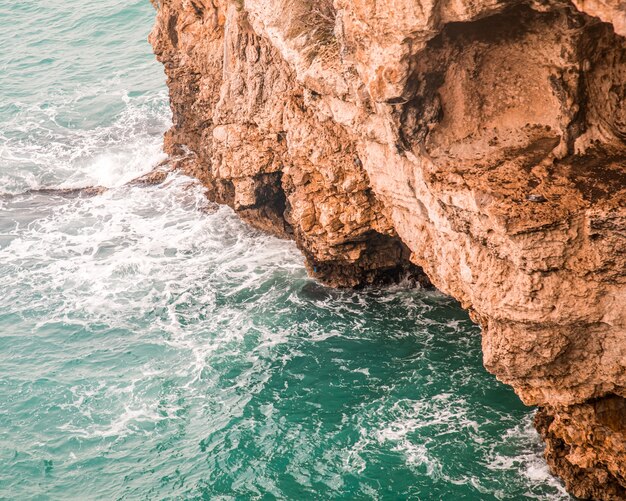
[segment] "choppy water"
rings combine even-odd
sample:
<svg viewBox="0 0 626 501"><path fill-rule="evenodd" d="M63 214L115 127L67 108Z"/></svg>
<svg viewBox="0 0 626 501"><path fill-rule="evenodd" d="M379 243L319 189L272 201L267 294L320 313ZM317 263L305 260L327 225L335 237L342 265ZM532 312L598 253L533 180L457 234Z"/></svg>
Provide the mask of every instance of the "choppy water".
<svg viewBox="0 0 626 501"><path fill-rule="evenodd" d="M531 425L532 411L522 406L511 390L495 381L481 366L480 332L453 301L435 293L397 288L356 292L328 290L308 279L295 246L244 227L228 208L206 213L202 189L190 179L174 174L160 187L129 187L124 184L161 161L161 136L170 120L162 71L145 40L155 16L148 0L0 0L0 413L0 499L419 499L423 500L568 499L559 483L550 476L541 458L541 445ZM32 190L53 187L78 187L104 185L112 189L94 197L67 197Z"/></svg>

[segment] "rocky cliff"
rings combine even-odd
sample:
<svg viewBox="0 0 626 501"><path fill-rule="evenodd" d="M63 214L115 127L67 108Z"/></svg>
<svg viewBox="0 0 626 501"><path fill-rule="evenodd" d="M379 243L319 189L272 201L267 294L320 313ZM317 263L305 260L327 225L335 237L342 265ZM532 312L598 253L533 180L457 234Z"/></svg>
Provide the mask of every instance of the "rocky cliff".
<svg viewBox="0 0 626 501"><path fill-rule="evenodd" d="M626 43L626 5L620 0L466 0L152 0L159 12L150 40L167 73L174 125L166 135L165 148L177 166L205 182L211 199L232 206L249 224L295 240L306 257L310 274L331 285L354 286L389 280L408 272L458 299L482 327L485 367L514 389L526 404L539 406L536 424L547 444L546 460L572 493L587 499L626 499Z"/></svg>

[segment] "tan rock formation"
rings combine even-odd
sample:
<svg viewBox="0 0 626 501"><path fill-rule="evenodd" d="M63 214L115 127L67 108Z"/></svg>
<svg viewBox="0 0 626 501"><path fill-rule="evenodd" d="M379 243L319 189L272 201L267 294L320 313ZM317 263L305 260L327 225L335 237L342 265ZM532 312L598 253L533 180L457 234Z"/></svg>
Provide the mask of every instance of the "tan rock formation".
<svg viewBox="0 0 626 501"><path fill-rule="evenodd" d="M435 286L457 298L483 328L484 365L502 381L513 386L525 403L543 407L537 424L548 442L548 462L575 493L600 499L619 499L626 487L625 428L606 426L596 411L604 405L623 409L626 384L626 69L626 5L618 0L565 2L557 0L526 1L310 0L159 0L156 25L150 39L168 77L174 124L166 136L166 150L186 170L208 185L210 199L230 205L251 224L296 241L304 253L311 273L329 284L356 286L423 270Z"/></svg>
<svg viewBox="0 0 626 501"><path fill-rule="evenodd" d="M626 431L626 400L618 396L612 396L563 409L542 408L536 415L534 423L547 444L546 457L551 468L563 478L569 491L576 496L583 499L600 499L621 500L626 499L626 442L624 438Z"/></svg>

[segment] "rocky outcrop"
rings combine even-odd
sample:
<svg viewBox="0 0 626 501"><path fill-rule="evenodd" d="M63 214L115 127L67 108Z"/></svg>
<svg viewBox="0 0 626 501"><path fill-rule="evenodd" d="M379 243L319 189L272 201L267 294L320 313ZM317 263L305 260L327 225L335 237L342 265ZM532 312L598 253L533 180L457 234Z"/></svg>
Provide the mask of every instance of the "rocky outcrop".
<svg viewBox="0 0 626 501"><path fill-rule="evenodd" d="M535 425L546 443L546 457L551 468L561 476L570 492L581 499L598 499L621 500L626 499L626 441L624 437L626 433L626 399L612 395L583 404L562 408L541 408L535 416Z"/></svg>
<svg viewBox="0 0 626 501"><path fill-rule="evenodd" d="M210 199L231 205L243 218L255 226L296 241L306 257L310 273L331 285L354 286L393 279L402 274L426 275L435 286L458 299L482 327L485 366L501 380L513 387L525 403L541 407L537 423L547 442L547 461L577 496L619 500L625 486L624 428L605 424L606 408L616 409L614 421L622 422L626 383L626 6L617 0L568 2L556 0L528 1L306 0L159 0L156 25L150 39L168 77L174 125L165 137L165 149L181 168L205 182Z"/></svg>

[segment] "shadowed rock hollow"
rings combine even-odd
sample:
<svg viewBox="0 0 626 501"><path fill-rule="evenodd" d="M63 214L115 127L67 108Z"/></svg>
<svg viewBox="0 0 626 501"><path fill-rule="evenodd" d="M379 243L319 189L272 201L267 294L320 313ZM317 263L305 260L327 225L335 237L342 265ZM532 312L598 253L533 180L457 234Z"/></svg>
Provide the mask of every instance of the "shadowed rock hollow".
<svg viewBox="0 0 626 501"><path fill-rule="evenodd" d="M203 181L212 200L230 205L251 225L296 241L306 257L309 273L334 286L356 286L390 280L408 272L458 299L482 328L485 367L514 389L526 404L540 406L536 424L547 443L547 462L577 497L600 499L626 499L626 45L626 6L617 0L564 2L359 0L160 0L151 42L167 73L174 125L166 135L165 148L180 168Z"/></svg>

